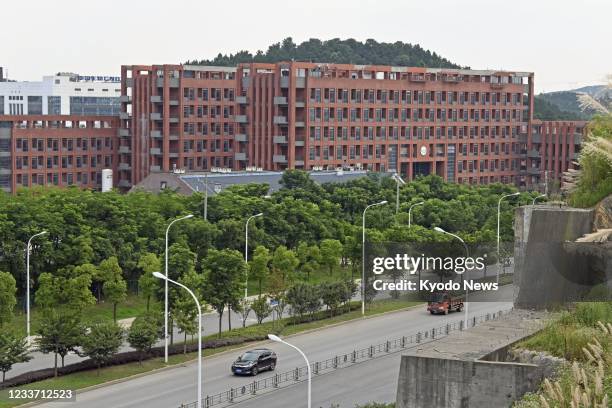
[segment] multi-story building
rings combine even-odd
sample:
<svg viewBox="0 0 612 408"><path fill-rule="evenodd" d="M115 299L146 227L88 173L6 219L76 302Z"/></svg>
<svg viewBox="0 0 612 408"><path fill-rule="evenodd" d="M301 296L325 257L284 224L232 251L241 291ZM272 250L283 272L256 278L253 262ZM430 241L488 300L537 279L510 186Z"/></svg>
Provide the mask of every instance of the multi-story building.
<svg viewBox="0 0 612 408"><path fill-rule="evenodd" d="M542 190L560 183L563 173L571 168L575 168L584 134L587 121L547 121L533 120L531 126L531 135L527 143L527 178L525 182L526 188Z"/></svg>
<svg viewBox="0 0 612 408"><path fill-rule="evenodd" d="M0 189L14 193L19 187L46 186L76 186L100 189L102 169L112 169L115 175L117 170L130 165L118 161L118 116L46 115L0 115Z"/></svg>
<svg viewBox="0 0 612 408"><path fill-rule="evenodd" d="M182 65L122 66L122 144L139 155L127 154L122 160L132 162L132 171L120 174L121 178L136 184L149 172L174 170L201 171L216 167L227 167L239 171L253 166L275 171L290 168L307 169L347 167L377 171L395 171L410 179L422 174L437 174L449 181L471 183L501 182L527 185L527 151L533 108L533 73L510 72L287 62L272 64L242 64L237 67L217 67Z"/></svg>
<svg viewBox="0 0 612 408"><path fill-rule="evenodd" d="M46 76L40 81L12 81L7 79L0 81L0 115L87 115L118 115L120 107L119 99L120 93L120 78L107 76L83 76L71 73L59 73L53 76Z"/></svg>

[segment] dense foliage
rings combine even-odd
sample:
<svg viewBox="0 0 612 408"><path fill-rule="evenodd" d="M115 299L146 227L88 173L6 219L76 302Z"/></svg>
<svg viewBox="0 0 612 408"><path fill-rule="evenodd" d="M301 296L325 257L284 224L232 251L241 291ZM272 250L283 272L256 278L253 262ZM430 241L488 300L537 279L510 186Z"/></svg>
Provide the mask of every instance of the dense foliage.
<svg viewBox="0 0 612 408"><path fill-rule="evenodd" d="M235 54L224 55L219 53L213 60L198 60L188 61L187 64L226 66L234 66L240 63L258 62L265 63L272 63L282 61L293 61L358 64L429 67L444 68L462 68L433 52L421 48L418 44L414 45L398 41L394 43L380 43L372 39L362 42L352 39L341 40L337 38L325 41L317 39L310 39L299 44L295 44L290 36L280 43L271 44L266 52L259 50L254 55L247 51L240 51Z"/></svg>
<svg viewBox="0 0 612 408"><path fill-rule="evenodd" d="M541 94L534 97L534 118L541 120L588 120L590 116L580 111L578 105L574 108L565 108L569 110L561 109L560 106L555 103L557 99L551 99L548 95L550 94ZM573 95L573 99L576 99L575 94L571 93L566 93Z"/></svg>
<svg viewBox="0 0 612 408"><path fill-rule="evenodd" d="M73 283L77 291L90 281L74 281L82 271L91 270L92 288L101 287L103 294L114 288L104 283L122 278L135 283L142 273L159 267L159 262L150 254L164 255L164 234L168 221L190 212L197 216L173 226L170 231L169 261L172 278L178 279L193 268L197 273L205 272L207 256L211 250L244 250L244 222L248 216L260 212L265 214L250 223L249 247L251 260L258 245L270 249L271 266L277 263L283 268L300 268L305 265L332 265L340 249L334 241L326 241L320 257L318 249L310 248L311 255L297 252L298 245L319 246L323 240L332 239L343 243L342 256L359 263L361 216L365 205L385 199L391 203L368 211L369 239L401 242L438 241L447 238L430 230L434 225L459 234L469 241L494 241L496 228L497 202L499 195L513 191L511 187L498 184L476 187L446 183L432 175L404 185L400 191L400 213L395 218L395 182L388 177L375 174L343 183L317 185L304 172L290 171L284 175L284 188L265 199L268 186L253 184L234 186L209 199L208 221L203 220L202 195L182 196L169 191L156 195L140 192L124 195L113 192L102 193L72 189L23 190L16 195L0 194L0 271L7 271L15 277L19 293L23 295L25 270L24 250L28 237L44 229L49 235L37 238L31 257L33 292L39 288L38 278L43 272ZM512 239L512 208L518 201L503 200L502 233L504 241ZM409 205L418 201L426 202L412 211L413 228L407 229L407 213ZM280 245L290 250L289 254L274 254ZM117 291L119 299L123 296L124 287L121 282ZM518 202L529 203L529 194L524 194ZM314 259L308 262L299 262L299 256ZM267 273L258 271L264 279Z"/></svg>
<svg viewBox="0 0 612 408"><path fill-rule="evenodd" d="M601 200L612 193L612 115L605 116L597 116L589 123L588 128L587 136L579 158L580 170L578 174L576 185L570 197L570 203L575 206L582 207L588 207L594 205Z"/></svg>

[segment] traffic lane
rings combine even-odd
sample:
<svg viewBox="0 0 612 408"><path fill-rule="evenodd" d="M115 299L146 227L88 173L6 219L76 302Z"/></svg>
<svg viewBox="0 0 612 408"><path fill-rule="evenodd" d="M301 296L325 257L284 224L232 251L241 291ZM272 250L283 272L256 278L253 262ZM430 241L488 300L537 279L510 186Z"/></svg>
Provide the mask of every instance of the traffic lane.
<svg viewBox="0 0 612 408"><path fill-rule="evenodd" d="M314 375L312 381L312 406L326 408L334 407L343 408L354 408L356 404L366 404L372 402L386 403L395 402L400 364L401 353L394 353L322 375ZM267 393L263 393L257 397L233 404L238 408L307 408L307 381L299 383Z"/></svg>
<svg viewBox="0 0 612 408"><path fill-rule="evenodd" d="M454 313L449 315L431 316L423 308L419 308L356 321L346 324L292 337L291 342L304 350L312 361L324 360L353 350L382 342L389 338L400 337L462 319L464 313ZM157 406L167 408L196 400L195 385L197 363L192 363L175 370L160 372L126 382L105 387L78 395L76 403L71 403L70 407L100 407L113 406L120 407ZM253 377L235 377L230 374L229 367L239 352L204 359L204 393L210 395L226 391L230 388L244 386L253 381ZM264 345L273 349L279 357L277 372L283 372L305 364L298 354L284 346L269 342ZM470 315L476 315L508 308L512 305L493 303L473 303L470 308ZM264 378L271 373L261 373L258 379ZM48 406L69 406L65 404L55 403ZM404 322L410 322L409 328Z"/></svg>

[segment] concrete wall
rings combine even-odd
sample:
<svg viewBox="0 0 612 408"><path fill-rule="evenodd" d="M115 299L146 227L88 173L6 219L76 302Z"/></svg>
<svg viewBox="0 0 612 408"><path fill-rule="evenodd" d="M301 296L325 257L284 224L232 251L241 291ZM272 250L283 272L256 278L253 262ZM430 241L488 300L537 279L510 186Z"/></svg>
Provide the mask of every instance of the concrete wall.
<svg viewBox="0 0 612 408"><path fill-rule="evenodd" d="M498 408L511 406L512 402L527 392L536 390L542 379L540 370L537 365L527 364L451 359L403 355L401 361L396 408L467 408L472 407L483 408L493 407Z"/></svg>
<svg viewBox="0 0 612 408"><path fill-rule="evenodd" d="M554 207L550 206L526 206L516 209L515 226L515 267L514 282L518 289L514 306L521 308L533 308L540 309L573 300L590 289L596 283L594 277L601 274L594 272L592 265L592 257L569 249L567 241L572 242L583 235L592 232L594 214L593 210Z"/></svg>

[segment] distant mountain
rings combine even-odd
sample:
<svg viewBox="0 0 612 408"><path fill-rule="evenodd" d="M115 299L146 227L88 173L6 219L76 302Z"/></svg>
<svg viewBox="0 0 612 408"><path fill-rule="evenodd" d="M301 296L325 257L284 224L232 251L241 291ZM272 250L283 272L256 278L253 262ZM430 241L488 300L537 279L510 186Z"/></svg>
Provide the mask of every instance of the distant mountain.
<svg viewBox="0 0 612 408"><path fill-rule="evenodd" d="M272 63L282 61L300 61L357 64L405 66L455 68L463 68L432 51L423 49L419 45L400 42L388 43L380 42L370 39L362 42L352 39L342 40L338 38L325 41L314 38L296 45L290 36L279 43L271 44L266 52L259 50L254 55L247 51L240 51L234 54L219 54L213 59L207 59L188 61L187 64L227 66L234 66L239 63L256 62Z"/></svg>
<svg viewBox="0 0 612 408"><path fill-rule="evenodd" d="M547 120L589 120L596 114L608 114L612 108L612 88L605 85L597 85L593 86L588 86L567 91L563 91L544 93L535 96L535 104L534 117L538 119Z"/></svg>

